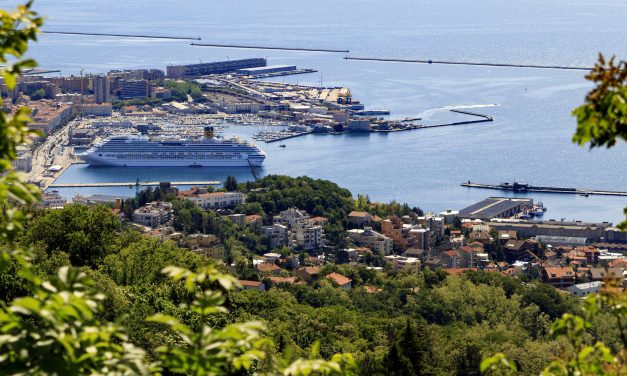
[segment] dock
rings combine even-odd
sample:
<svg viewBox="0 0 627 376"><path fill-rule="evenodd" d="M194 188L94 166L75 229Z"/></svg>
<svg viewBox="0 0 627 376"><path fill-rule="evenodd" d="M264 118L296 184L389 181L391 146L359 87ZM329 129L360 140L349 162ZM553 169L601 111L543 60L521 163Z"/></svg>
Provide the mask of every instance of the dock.
<svg viewBox="0 0 627 376"><path fill-rule="evenodd" d="M271 143L289 139L298 137L314 133L310 131L308 132L302 132L289 135L275 138L271 139L265 140L265 143Z"/></svg>
<svg viewBox="0 0 627 376"><path fill-rule="evenodd" d="M592 195L615 196L627 196L627 191L617 191L580 189L576 188L560 187L530 186L532 185L513 183L515 184L503 183L498 185L494 184L489 184L475 183L469 181L460 185L469 188L488 189L506 191L518 193L536 192L543 193L570 194L577 194L585 196Z"/></svg>
<svg viewBox="0 0 627 376"><path fill-rule="evenodd" d="M50 188L77 188L100 187L122 187L151 186L159 186L161 182L139 182L111 182L89 183L53 183L47 186ZM169 184L176 186L185 186L183 185L196 186L221 185L223 182L218 181L173 181Z"/></svg>

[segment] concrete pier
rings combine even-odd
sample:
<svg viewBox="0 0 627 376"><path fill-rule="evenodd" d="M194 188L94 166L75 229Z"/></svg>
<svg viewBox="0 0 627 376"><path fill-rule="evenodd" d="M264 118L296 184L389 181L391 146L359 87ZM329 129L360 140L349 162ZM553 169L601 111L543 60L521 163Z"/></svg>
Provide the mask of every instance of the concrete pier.
<svg viewBox="0 0 627 376"><path fill-rule="evenodd" d="M130 187L139 186L159 186L160 182L112 182L90 183L55 183L48 185L48 188L73 188L96 187L122 187L126 186ZM174 186L181 185L207 186L210 185L218 185L223 184L219 181L171 181L170 184Z"/></svg>

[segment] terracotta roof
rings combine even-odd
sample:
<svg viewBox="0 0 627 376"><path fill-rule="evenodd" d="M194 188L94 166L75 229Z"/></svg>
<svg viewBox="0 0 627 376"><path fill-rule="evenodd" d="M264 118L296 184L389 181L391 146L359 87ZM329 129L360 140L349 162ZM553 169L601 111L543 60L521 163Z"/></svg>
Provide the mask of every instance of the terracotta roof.
<svg viewBox="0 0 627 376"><path fill-rule="evenodd" d="M371 214L367 212L357 211L353 211L347 216L352 217L372 217L372 215Z"/></svg>
<svg viewBox="0 0 627 376"><path fill-rule="evenodd" d="M573 279L575 275L573 269L570 267L545 267L544 270L547 274L549 278L560 278L573 277Z"/></svg>
<svg viewBox="0 0 627 376"><path fill-rule="evenodd" d="M310 267L305 267L301 269L303 271L308 274L312 276L319 274L321 268L316 266L308 266Z"/></svg>
<svg viewBox="0 0 627 376"><path fill-rule="evenodd" d="M618 258L620 259L616 259L609 262L608 265L611 268L616 268L627 269L627 260L622 258Z"/></svg>
<svg viewBox="0 0 627 376"><path fill-rule="evenodd" d="M268 277L273 284L284 283L292 284L296 283L296 277L284 277L270 276L272 277Z"/></svg>
<svg viewBox="0 0 627 376"><path fill-rule="evenodd" d="M367 285L363 287L367 293L375 293L383 291L383 289L381 288L376 287Z"/></svg>
<svg viewBox="0 0 627 376"><path fill-rule="evenodd" d="M239 283L243 286L258 287L262 285L262 282L258 281L244 280L238 280Z"/></svg>
<svg viewBox="0 0 627 376"><path fill-rule="evenodd" d="M446 255L450 257L455 257L457 256L457 252L456 251L451 249L452 250L448 250L441 253L444 255Z"/></svg>
<svg viewBox="0 0 627 376"><path fill-rule="evenodd" d="M335 283L340 286L343 286L353 281L349 278L337 273L332 273L324 277L331 280Z"/></svg>
<svg viewBox="0 0 627 376"><path fill-rule="evenodd" d="M264 272L272 272L280 269L281 268L276 265L271 263L259 263L261 264L257 264L256 267L259 271Z"/></svg>
<svg viewBox="0 0 627 376"><path fill-rule="evenodd" d="M255 215L247 215L245 218L245 223L248 224L249 224L255 221L262 220L262 216L257 214L253 214Z"/></svg>

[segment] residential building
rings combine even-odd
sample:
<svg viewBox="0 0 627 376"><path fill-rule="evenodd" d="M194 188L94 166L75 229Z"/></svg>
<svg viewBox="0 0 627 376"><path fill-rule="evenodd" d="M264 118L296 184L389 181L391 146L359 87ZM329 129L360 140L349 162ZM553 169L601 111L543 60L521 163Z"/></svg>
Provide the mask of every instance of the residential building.
<svg viewBox="0 0 627 376"><path fill-rule="evenodd" d="M396 255L389 255L384 257L386 261L392 265L395 270L408 269L413 269L417 270L420 268L421 262L418 258L412 257L408 257Z"/></svg>
<svg viewBox="0 0 627 376"><path fill-rule="evenodd" d="M112 101L110 95L111 91L110 80L108 76L97 76L92 78L92 83L94 95L97 104L99 104Z"/></svg>
<svg viewBox="0 0 627 376"><path fill-rule="evenodd" d="M623 275L623 270L619 268L589 268L588 281L603 281L608 278L615 279L620 279L621 284L624 278Z"/></svg>
<svg viewBox="0 0 627 376"><path fill-rule="evenodd" d="M273 225L261 227L261 231L264 236L269 239L269 244L271 248L280 248L288 245L288 230L287 226L280 224L273 224Z"/></svg>
<svg viewBox="0 0 627 376"><path fill-rule="evenodd" d="M229 220L235 224L243 227L245 224L246 215L244 214L231 214L226 217L230 219Z"/></svg>
<svg viewBox="0 0 627 376"><path fill-rule="evenodd" d="M532 258L532 254L537 251L537 242L530 240L510 240L505 243L504 248L506 255L510 258L514 260L524 260Z"/></svg>
<svg viewBox="0 0 627 376"><path fill-rule="evenodd" d="M565 288L570 294L576 297L584 297L592 293L598 293L602 288L605 282L599 281L593 281L595 282L590 282L578 284Z"/></svg>
<svg viewBox="0 0 627 376"><path fill-rule="evenodd" d="M200 193L204 191L197 188L192 188L191 190L185 191L179 191L178 197L189 200L206 210L209 209L213 209L233 207L238 205L244 202L244 195L240 192L210 192Z"/></svg>
<svg viewBox="0 0 627 376"><path fill-rule="evenodd" d="M308 267L303 267L296 270L295 273L300 279L308 283L310 283L316 279L319 275L321 268L317 266L306 266Z"/></svg>
<svg viewBox="0 0 627 376"><path fill-rule="evenodd" d="M49 208L62 208L67 204L67 200L61 196L60 196L59 192L55 190L56 191L44 192L42 196L42 203L44 207Z"/></svg>
<svg viewBox="0 0 627 376"><path fill-rule="evenodd" d="M373 252L384 256L392 254L393 248L393 243L392 239L375 231L370 227L366 227L363 229L352 229L347 231L348 236L359 245L370 248Z"/></svg>
<svg viewBox="0 0 627 376"><path fill-rule="evenodd" d="M46 134L50 133L55 129L67 123L73 116L72 105L65 103L56 103L50 100L41 100L30 102L28 106L31 110L31 119L34 120L28 124L31 129L41 130Z"/></svg>
<svg viewBox="0 0 627 376"><path fill-rule="evenodd" d="M261 227L263 219L261 215L255 214L253 215L247 215L245 218L245 225L247 226L251 226L259 228Z"/></svg>
<svg viewBox="0 0 627 376"><path fill-rule="evenodd" d="M346 290L351 290L352 286L352 281L351 279L340 274L335 272L325 276L325 278L331 281L336 285Z"/></svg>
<svg viewBox="0 0 627 376"><path fill-rule="evenodd" d="M120 99L124 99L145 98L149 97L151 92L151 86L150 82L144 79L132 79L128 80L120 80L117 82L119 93Z"/></svg>
<svg viewBox="0 0 627 376"><path fill-rule="evenodd" d="M324 244L324 234L322 226L316 224L316 221L312 218L304 211L295 208L291 208L281 212L273 218L274 224L282 224L288 227L289 233L289 242L290 248L300 247L307 251L311 251L321 248Z"/></svg>
<svg viewBox="0 0 627 376"><path fill-rule="evenodd" d="M241 289L248 290L266 291L265 285L261 282L260 281L242 280L238 280L239 284L241 285Z"/></svg>
<svg viewBox="0 0 627 376"><path fill-rule="evenodd" d="M140 208L136 209L133 214L133 222L145 226L152 227L156 227L167 222L172 219L173 212L171 203L159 201L153 201Z"/></svg>
<svg viewBox="0 0 627 376"><path fill-rule="evenodd" d="M575 284L575 273L571 267L567 266L568 267L544 267L541 273L542 281L553 286L557 288L566 288Z"/></svg>
<svg viewBox="0 0 627 376"><path fill-rule="evenodd" d="M256 265L256 269L260 272L264 274L273 274L278 275L280 272L281 268L275 264L273 263L260 263Z"/></svg>
<svg viewBox="0 0 627 376"><path fill-rule="evenodd" d="M459 257L457 251L456 251L452 249L444 251L443 251L441 255L441 259L442 265L446 268L458 268L459 266Z"/></svg>
<svg viewBox="0 0 627 376"><path fill-rule="evenodd" d="M410 231L415 227L410 224L403 223L400 218L393 216L387 219L386 219L381 222L381 233L386 236L392 238L394 247L399 250L404 250L408 247L414 245L414 239Z"/></svg>
<svg viewBox="0 0 627 376"><path fill-rule="evenodd" d="M366 212L356 211L351 211L353 212L349 213L348 218L351 223L356 226L363 227L364 225L368 225L372 222L373 218L373 217L370 213Z"/></svg>
<svg viewBox="0 0 627 376"><path fill-rule="evenodd" d="M91 103L82 103L74 105L75 111L79 114L85 116L111 116L113 112L112 103L103 103L99 104Z"/></svg>

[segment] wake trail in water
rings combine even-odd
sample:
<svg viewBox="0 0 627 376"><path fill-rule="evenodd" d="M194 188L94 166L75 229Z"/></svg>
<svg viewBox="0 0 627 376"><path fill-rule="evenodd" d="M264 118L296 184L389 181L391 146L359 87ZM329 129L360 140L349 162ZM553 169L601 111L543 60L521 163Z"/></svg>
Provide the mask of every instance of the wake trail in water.
<svg viewBox="0 0 627 376"><path fill-rule="evenodd" d="M470 109L474 108L495 107L500 106L500 104L473 104L469 105L452 105L440 107L435 108L426 110L417 115L424 119L428 118L434 114L445 111L449 111L453 109Z"/></svg>

